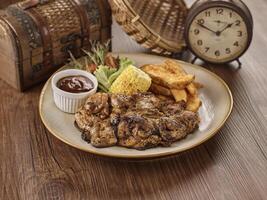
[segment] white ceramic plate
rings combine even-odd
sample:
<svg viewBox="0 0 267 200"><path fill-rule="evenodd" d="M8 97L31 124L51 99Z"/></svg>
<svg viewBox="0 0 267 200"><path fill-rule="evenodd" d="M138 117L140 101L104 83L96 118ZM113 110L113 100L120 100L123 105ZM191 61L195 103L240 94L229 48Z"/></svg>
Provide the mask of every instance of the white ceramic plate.
<svg viewBox="0 0 267 200"><path fill-rule="evenodd" d="M204 85L204 88L200 90L199 94L203 104L199 112L200 113L201 121L199 129L192 134L189 135L184 139L173 144L169 147L160 147L149 149L142 151L120 147L96 148L81 139L81 134L74 126L74 115L61 112L56 106L53 101L51 85L51 80L48 80L43 89L40 97L39 108L41 119L48 130L56 137L62 141L74 147L94 154L112 157L129 158L148 158L161 157L171 155L190 149L199 145L206 141L216 134L221 127L222 127L232 111L233 101L231 91L223 80L213 73L201 67L182 62L180 62L181 64L187 72L196 75L196 80ZM136 62L136 66L140 66L146 64L154 64L163 62L166 58L164 57L142 54L118 54L122 57L128 57Z"/></svg>

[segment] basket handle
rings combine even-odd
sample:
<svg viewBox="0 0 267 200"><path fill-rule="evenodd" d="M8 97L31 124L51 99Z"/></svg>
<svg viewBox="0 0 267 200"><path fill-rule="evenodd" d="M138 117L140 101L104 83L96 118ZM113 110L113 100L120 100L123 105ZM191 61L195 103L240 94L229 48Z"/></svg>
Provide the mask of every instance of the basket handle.
<svg viewBox="0 0 267 200"><path fill-rule="evenodd" d="M41 5L49 3L50 0L26 0L24 1L23 1L19 3L18 4L18 5L21 9L26 10L30 8L34 7L38 5Z"/></svg>

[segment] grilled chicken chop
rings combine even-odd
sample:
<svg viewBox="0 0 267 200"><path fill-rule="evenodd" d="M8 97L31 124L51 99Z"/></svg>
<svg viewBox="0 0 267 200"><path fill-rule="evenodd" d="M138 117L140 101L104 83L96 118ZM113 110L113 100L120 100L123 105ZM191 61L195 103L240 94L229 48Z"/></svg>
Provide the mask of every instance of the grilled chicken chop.
<svg viewBox="0 0 267 200"><path fill-rule="evenodd" d="M121 146L138 149L145 149L157 146L160 144L161 140L158 128L153 120L150 120L134 113L128 113L122 117L118 126L117 134L118 138L118 144Z"/></svg>
<svg viewBox="0 0 267 200"><path fill-rule="evenodd" d="M106 147L114 145L117 143L117 139L115 135L115 132L109 119L110 113L109 99L109 95L104 93L98 93L87 99L85 106L79 110L75 115L76 123L78 127L82 130L83 136L82 134L83 139L89 142L94 146L99 147Z"/></svg>
<svg viewBox="0 0 267 200"><path fill-rule="evenodd" d="M199 119L197 115L195 113L187 111L185 111L180 114L171 116L172 117L162 117L159 122L159 126L160 134L163 140L163 141L170 142L174 142L185 137L187 135L193 131L197 128L199 123Z"/></svg>
<svg viewBox="0 0 267 200"><path fill-rule="evenodd" d="M152 93L141 93L130 96L126 95L116 94L97 93L89 98L85 104L75 115L75 123L82 133L82 138L96 147L105 147L117 145L140 150L155 147L160 145L167 146L174 142L183 138L196 129L200 121L197 114L189 111L185 111L185 102L182 101L177 103L172 100L165 100L163 101Z"/></svg>

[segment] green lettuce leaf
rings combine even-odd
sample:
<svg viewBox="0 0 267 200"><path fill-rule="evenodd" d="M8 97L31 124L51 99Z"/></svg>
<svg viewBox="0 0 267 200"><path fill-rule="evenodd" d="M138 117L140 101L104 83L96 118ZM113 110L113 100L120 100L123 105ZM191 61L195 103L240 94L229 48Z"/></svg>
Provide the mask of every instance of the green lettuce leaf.
<svg viewBox="0 0 267 200"><path fill-rule="evenodd" d="M109 77L109 82L112 84L117 78L129 65L133 65L133 61L132 61L128 58L121 58L120 61L120 65L118 70Z"/></svg>
<svg viewBox="0 0 267 200"><path fill-rule="evenodd" d="M94 73L94 74L96 77L99 83L100 86L101 84L101 88L100 89L108 91L111 85L110 81L109 83L109 78L113 73L117 71L116 69L110 68L107 66L99 65L101 66L98 66L95 72Z"/></svg>
<svg viewBox="0 0 267 200"><path fill-rule="evenodd" d="M98 66L94 74L98 81L99 85L99 89L104 92L108 92L112 84L117 78L128 66L133 64L133 63L130 59L126 58L121 58L120 60L120 64L119 69L113 68L111 68L107 66L102 65Z"/></svg>

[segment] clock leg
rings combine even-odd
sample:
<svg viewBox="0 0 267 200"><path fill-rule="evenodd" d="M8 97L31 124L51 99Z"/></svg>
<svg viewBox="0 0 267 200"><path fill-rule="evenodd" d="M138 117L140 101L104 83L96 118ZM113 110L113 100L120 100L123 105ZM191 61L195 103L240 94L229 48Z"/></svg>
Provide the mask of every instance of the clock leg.
<svg viewBox="0 0 267 200"><path fill-rule="evenodd" d="M242 64L240 60L238 59L236 60L238 64L238 69L237 67L238 70L242 68Z"/></svg>
<svg viewBox="0 0 267 200"><path fill-rule="evenodd" d="M193 60L191 62L193 65L195 63L198 58L198 57L195 56Z"/></svg>
<svg viewBox="0 0 267 200"><path fill-rule="evenodd" d="M171 57L175 59L182 59L184 54L184 52L180 52L182 53L173 53Z"/></svg>

